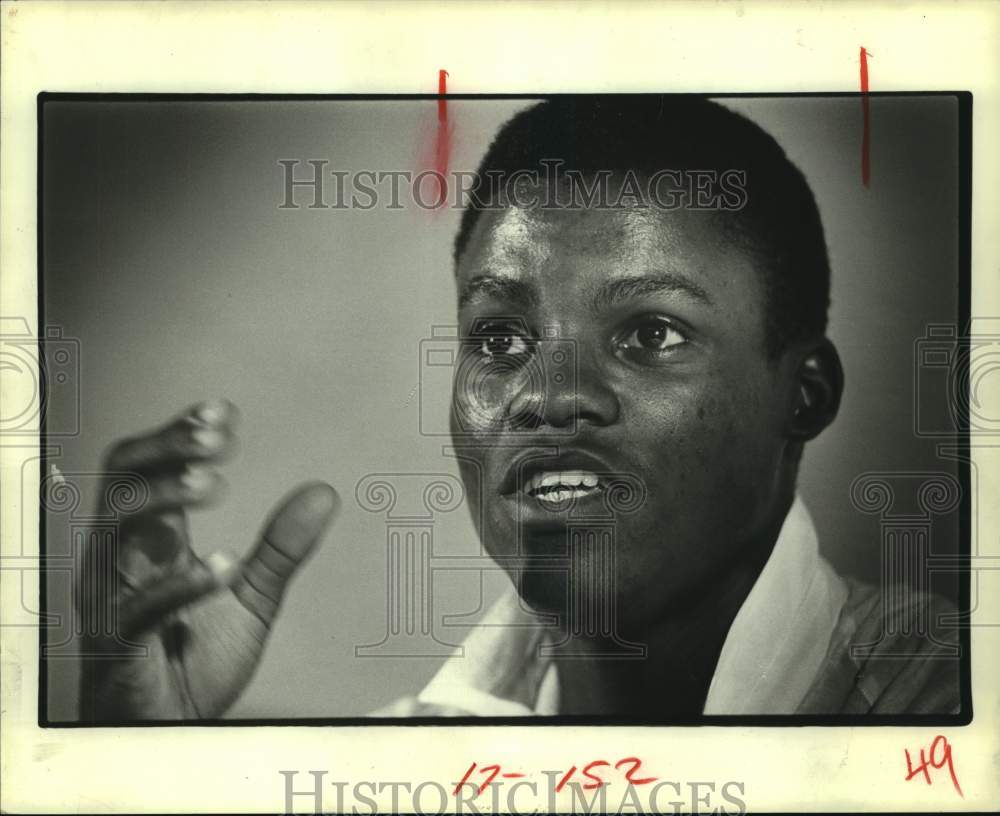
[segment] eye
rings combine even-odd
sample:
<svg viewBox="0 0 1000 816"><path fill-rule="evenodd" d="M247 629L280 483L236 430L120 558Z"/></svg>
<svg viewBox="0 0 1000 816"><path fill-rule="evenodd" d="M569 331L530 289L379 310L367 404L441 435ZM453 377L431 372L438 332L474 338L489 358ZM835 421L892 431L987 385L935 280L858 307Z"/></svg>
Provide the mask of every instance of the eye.
<svg viewBox="0 0 1000 816"><path fill-rule="evenodd" d="M530 348L525 338L515 335L499 334L482 338L479 348L480 353L487 357L506 356L516 356L529 354Z"/></svg>
<svg viewBox="0 0 1000 816"><path fill-rule="evenodd" d="M631 324L624 334L622 339L618 344L619 349L655 353L668 352L676 347L687 343L687 339L667 317L653 315L643 317Z"/></svg>
<svg viewBox="0 0 1000 816"><path fill-rule="evenodd" d="M511 361L531 355L534 340L528 335L525 325L520 321L485 321L476 325L470 337L470 350L489 360L505 358Z"/></svg>

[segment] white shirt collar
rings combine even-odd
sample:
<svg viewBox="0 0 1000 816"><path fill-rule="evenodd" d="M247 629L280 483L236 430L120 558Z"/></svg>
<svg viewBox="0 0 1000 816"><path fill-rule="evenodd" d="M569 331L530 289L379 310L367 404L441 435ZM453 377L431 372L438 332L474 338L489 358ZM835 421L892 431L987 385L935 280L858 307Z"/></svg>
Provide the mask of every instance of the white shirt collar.
<svg viewBox="0 0 1000 816"><path fill-rule="evenodd" d="M796 498L783 524L771 556L737 614L724 643L708 693L704 714L792 714L816 678L848 592L842 580L819 553L815 527L802 501ZM547 635L534 614L523 607L513 587L499 599L419 695L421 702L457 707L479 716L552 715L558 713L558 682L555 663L539 654L538 646Z"/></svg>

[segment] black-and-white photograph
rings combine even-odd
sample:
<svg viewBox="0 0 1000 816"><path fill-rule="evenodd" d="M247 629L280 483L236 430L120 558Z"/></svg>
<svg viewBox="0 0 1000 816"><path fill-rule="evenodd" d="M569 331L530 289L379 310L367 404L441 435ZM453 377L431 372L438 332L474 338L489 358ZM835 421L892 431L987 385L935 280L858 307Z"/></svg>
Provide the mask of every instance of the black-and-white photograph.
<svg viewBox="0 0 1000 816"><path fill-rule="evenodd" d="M42 487L43 615L39 720L50 726L379 722L567 724L962 724L973 716L968 661L970 470L965 441L979 419L969 398L969 347L1000 332L969 320L970 95L938 92L794 95L288 96L44 95L39 101L39 296L46 378Z"/></svg>

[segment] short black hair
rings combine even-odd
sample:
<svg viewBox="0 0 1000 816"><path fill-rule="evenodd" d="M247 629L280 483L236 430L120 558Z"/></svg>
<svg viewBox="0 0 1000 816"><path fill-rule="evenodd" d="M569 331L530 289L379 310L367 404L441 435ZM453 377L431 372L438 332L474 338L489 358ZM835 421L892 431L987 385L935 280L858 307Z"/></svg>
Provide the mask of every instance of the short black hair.
<svg viewBox="0 0 1000 816"><path fill-rule="evenodd" d="M727 235L754 252L765 270L767 307L765 334L769 354L776 356L791 343L824 335L829 304L830 270L822 223L812 190L804 177L773 138L751 120L703 97L656 95L556 96L517 113L499 130L478 169L478 178L487 178L487 173L512 174L519 170L544 172L543 161L559 160L586 177L605 170L617 175L630 172L648 177L664 169L724 171L733 169L746 172L746 205L739 211L724 214ZM483 209L481 200L465 207L453 248L456 266Z"/></svg>

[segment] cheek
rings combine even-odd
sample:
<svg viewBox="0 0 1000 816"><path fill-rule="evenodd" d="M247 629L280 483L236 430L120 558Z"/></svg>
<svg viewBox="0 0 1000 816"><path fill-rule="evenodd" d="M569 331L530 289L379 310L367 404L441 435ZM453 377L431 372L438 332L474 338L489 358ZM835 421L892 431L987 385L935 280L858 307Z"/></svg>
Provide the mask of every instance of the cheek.
<svg viewBox="0 0 1000 816"><path fill-rule="evenodd" d="M622 519L619 534L621 591L627 592L638 616L650 614L663 603L700 584L723 564L728 562L759 526L776 470L773 438L760 394L730 390L709 390L693 387L672 392L669 400L654 398L635 400L629 407L635 431L629 446L641 458L636 461L648 488L646 511Z"/></svg>
<svg viewBox="0 0 1000 816"><path fill-rule="evenodd" d="M494 503L489 500L488 461L489 448L478 451L470 447L464 450L458 461L459 473L465 489L467 507L476 532L481 542L490 554L508 554L512 550L514 538L508 519ZM484 502L484 490L486 497Z"/></svg>
<svg viewBox="0 0 1000 816"><path fill-rule="evenodd" d="M731 438L738 436L738 420L741 414L740 401L738 397L696 385L687 386L676 385L669 388L641 392L633 391L633 397L623 406L622 417L634 451L653 457L666 468L674 467L692 460L711 455L714 449L731 444Z"/></svg>
<svg viewBox="0 0 1000 816"><path fill-rule="evenodd" d="M537 365L517 359L498 358L490 363L473 356L466 356L459 359L453 375L449 420L452 434L480 438L486 438L502 432L510 422L517 419L511 414L523 409L533 401L528 397L540 388L541 375Z"/></svg>
<svg viewBox="0 0 1000 816"><path fill-rule="evenodd" d="M632 429L630 447L642 457L652 493L669 492L676 500L700 503L725 500L730 501L753 496L778 460L776 452L780 450L770 407L760 390L693 386L637 396L625 410Z"/></svg>

